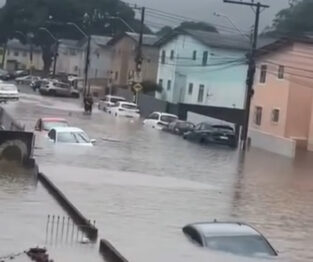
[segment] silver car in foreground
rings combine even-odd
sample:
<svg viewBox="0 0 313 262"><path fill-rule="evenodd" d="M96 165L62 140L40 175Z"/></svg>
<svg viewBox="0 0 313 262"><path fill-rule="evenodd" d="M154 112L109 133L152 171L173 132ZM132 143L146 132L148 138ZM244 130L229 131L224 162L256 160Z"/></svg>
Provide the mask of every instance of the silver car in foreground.
<svg viewBox="0 0 313 262"><path fill-rule="evenodd" d="M197 223L186 225L183 229L183 231L188 238L195 244L212 250L232 253L236 255L258 257L264 257L275 256L279 255L263 235L251 226L243 223L216 222L212 222Z"/></svg>
<svg viewBox="0 0 313 262"><path fill-rule="evenodd" d="M18 89L16 86L16 85L3 82L0 82L0 101L4 101L5 102L9 100L18 100L19 98L19 94Z"/></svg>

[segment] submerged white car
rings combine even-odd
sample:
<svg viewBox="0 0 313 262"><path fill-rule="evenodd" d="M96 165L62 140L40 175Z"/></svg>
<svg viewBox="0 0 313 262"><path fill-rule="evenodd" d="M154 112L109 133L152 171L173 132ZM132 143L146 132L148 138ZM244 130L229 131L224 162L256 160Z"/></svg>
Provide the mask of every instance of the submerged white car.
<svg viewBox="0 0 313 262"><path fill-rule="evenodd" d="M148 116L143 122L144 125L150 127L161 130L166 127L172 122L178 120L178 117L175 115L166 113L158 112L154 112Z"/></svg>
<svg viewBox="0 0 313 262"><path fill-rule="evenodd" d="M124 97L108 95L101 99L100 100L98 104L98 109L100 110L107 111L110 107L115 105L118 102L126 102L126 99Z"/></svg>
<svg viewBox="0 0 313 262"><path fill-rule="evenodd" d="M0 82L0 101L14 100L18 100L19 98L19 93L17 88L16 85L12 84L10 84L2 82L1 84Z"/></svg>
<svg viewBox="0 0 313 262"><path fill-rule="evenodd" d="M126 102L118 102L113 106L112 106L107 109L108 113L114 115L114 116L118 116L130 118L139 118L140 116L140 111L138 105L134 103Z"/></svg>
<svg viewBox="0 0 313 262"><path fill-rule="evenodd" d="M79 145L82 146L92 146L94 145L96 141L94 139L90 139L88 136L82 129L74 127L54 127L49 131L48 136L49 140L54 143L57 144Z"/></svg>

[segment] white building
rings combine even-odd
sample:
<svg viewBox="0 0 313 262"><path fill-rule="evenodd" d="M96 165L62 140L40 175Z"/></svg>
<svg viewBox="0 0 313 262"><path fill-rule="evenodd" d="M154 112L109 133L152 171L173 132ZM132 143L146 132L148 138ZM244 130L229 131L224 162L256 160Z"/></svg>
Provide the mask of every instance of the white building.
<svg viewBox="0 0 313 262"><path fill-rule="evenodd" d="M9 71L12 71L20 69L31 69L31 65L35 70L42 70L43 68L42 52L40 47L33 45L32 50L33 55L32 56L32 66L31 63L31 48L29 44L23 44L17 39L10 39L12 40L8 40L7 45L4 63L4 68Z"/></svg>
<svg viewBox="0 0 313 262"><path fill-rule="evenodd" d="M156 93L157 98L165 100L169 102L178 103L198 104L211 106L242 109L244 106L246 83L247 65L245 56L249 46L249 42L242 38L217 33L194 30L178 30L166 36L158 41L159 51L159 61L157 81L163 88L162 94Z"/></svg>

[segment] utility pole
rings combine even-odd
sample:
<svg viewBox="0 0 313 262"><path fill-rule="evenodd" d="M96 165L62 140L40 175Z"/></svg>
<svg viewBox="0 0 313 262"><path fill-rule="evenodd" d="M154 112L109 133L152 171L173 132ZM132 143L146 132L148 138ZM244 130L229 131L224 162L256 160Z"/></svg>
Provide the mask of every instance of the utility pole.
<svg viewBox="0 0 313 262"><path fill-rule="evenodd" d="M91 40L91 36L92 35L88 34L87 39L87 47L86 52L85 67L85 71L84 88L85 86L84 90L85 94L83 95L85 96L90 94L90 88L88 86L88 75L90 60L90 50ZM87 90L87 95L86 93Z"/></svg>
<svg viewBox="0 0 313 262"><path fill-rule="evenodd" d="M261 8L269 8L269 6L261 4L260 2L256 3L254 1L248 2L239 1L231 0L224 0L225 3L235 4L248 6L252 7L256 7L254 29L253 37L250 51L248 56L249 60L248 67L246 83L246 96L245 103L244 120L243 127L241 135L241 144L242 150L246 150L247 145L248 131L249 123L249 119L251 103L251 99L254 93L253 88L254 79L256 67L255 58L257 46L259 23Z"/></svg>
<svg viewBox="0 0 313 262"><path fill-rule="evenodd" d="M138 42L137 51L135 58L136 70L136 76L134 80L135 84L142 82L142 63L143 59L142 52L143 38L144 30L145 12L145 7L141 7L143 8L140 8L141 12L141 24L140 29ZM138 94L139 90L136 90L135 103L138 103Z"/></svg>

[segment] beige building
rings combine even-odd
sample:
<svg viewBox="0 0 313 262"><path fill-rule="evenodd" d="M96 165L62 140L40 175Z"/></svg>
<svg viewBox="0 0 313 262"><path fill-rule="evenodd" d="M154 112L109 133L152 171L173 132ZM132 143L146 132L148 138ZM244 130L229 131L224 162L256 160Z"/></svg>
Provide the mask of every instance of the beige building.
<svg viewBox="0 0 313 262"><path fill-rule="evenodd" d="M17 39L10 39L12 40L8 40L7 45L4 63L4 68L9 71L12 71L20 69L30 69L31 67L31 61L30 57L31 49L29 44L23 44ZM33 56L32 67L37 70L42 70L43 68L42 52L40 47L36 46L33 46Z"/></svg>
<svg viewBox="0 0 313 262"><path fill-rule="evenodd" d="M113 85L120 86L128 86L130 82L134 79L134 75L136 70L136 66L135 59L137 52L138 40L139 36L135 33L125 33L112 39L108 44L111 45L111 77L113 81ZM143 37L142 56L143 54L142 73L142 81L152 81L156 83L157 72L158 66L158 49L154 45L158 37L154 35L144 35Z"/></svg>
<svg viewBox="0 0 313 262"><path fill-rule="evenodd" d="M286 40L280 40L258 51L260 55L258 60L254 88L255 92L252 100L250 120L250 137L252 137L252 142L266 149L289 156L294 156L296 148L303 148L313 150L313 69L313 42L309 39L302 42L297 42L291 41Z"/></svg>

